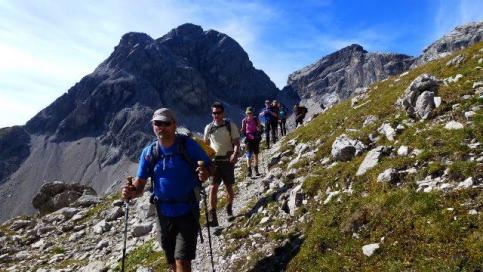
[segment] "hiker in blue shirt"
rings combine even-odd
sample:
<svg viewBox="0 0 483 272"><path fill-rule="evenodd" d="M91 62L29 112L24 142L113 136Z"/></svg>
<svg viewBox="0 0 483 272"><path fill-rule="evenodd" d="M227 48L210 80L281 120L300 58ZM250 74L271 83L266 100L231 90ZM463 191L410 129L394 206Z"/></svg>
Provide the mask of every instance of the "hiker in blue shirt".
<svg viewBox="0 0 483 272"><path fill-rule="evenodd" d="M267 149L271 148L270 147L270 133L272 129L272 123L274 119L278 117L277 116L273 111L271 104L269 100L265 100L265 108L260 112L259 116L259 120L263 123L265 136L266 146Z"/></svg>
<svg viewBox="0 0 483 272"><path fill-rule="evenodd" d="M160 236L161 245L165 253L167 261L173 271L191 271L191 261L195 258L197 238L199 230L199 205L194 192L199 183L208 180L210 160L204 151L193 139L176 135L176 124L174 112L166 108L155 110L152 120L153 130L158 140L144 149L140 157L137 176L132 185L125 186L122 191L124 199L131 199L142 195L147 179L151 177L154 188L154 200L158 214L158 229ZM181 144L184 144L185 152L189 158L190 162L179 152ZM159 160L153 161L153 148L158 148ZM196 165L197 161L203 161L207 167Z"/></svg>

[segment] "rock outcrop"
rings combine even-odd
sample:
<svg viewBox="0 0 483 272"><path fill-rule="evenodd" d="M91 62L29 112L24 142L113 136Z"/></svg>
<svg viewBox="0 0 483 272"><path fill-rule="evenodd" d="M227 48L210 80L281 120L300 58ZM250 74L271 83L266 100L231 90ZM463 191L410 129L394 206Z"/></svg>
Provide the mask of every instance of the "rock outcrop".
<svg viewBox="0 0 483 272"><path fill-rule="evenodd" d="M370 84L384 79L389 76L398 74L407 70L413 62L413 58L409 56L401 54L369 53L360 45L354 44L322 58L315 63L308 66L289 75L286 88L290 88L297 92L301 99L303 104L308 106L309 110L309 115L320 111L338 102L349 98L356 88L366 87Z"/></svg>
<svg viewBox="0 0 483 272"><path fill-rule="evenodd" d="M68 206L74 204L81 196L86 195L96 195L97 193L91 187L75 183L71 184L67 184L63 182L59 181L45 183L40 187L40 191L36 194L32 201L33 207L37 209L41 215L47 214ZM80 202L81 204L85 202Z"/></svg>
<svg viewBox="0 0 483 272"><path fill-rule="evenodd" d="M398 104L400 104L404 109L409 117L413 118L422 119L426 119L431 118L432 112L435 107L434 99L437 93L438 87L441 83L441 81L435 77L428 74L422 74L415 79L405 91L402 97L398 100Z"/></svg>
<svg viewBox="0 0 483 272"><path fill-rule="evenodd" d="M433 43L423 50L423 54L416 59L411 68L415 67L434 60L445 57L451 54L452 52L466 48L483 40L483 21L479 21L481 22L472 23L456 27L453 31L445 35Z"/></svg>

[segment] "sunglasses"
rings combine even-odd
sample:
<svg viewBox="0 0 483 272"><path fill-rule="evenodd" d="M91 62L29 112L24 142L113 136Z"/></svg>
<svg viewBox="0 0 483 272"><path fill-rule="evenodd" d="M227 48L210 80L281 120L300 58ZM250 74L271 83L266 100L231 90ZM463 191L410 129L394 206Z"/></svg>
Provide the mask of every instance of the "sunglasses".
<svg viewBox="0 0 483 272"><path fill-rule="evenodd" d="M211 113L214 115L218 115L223 113L223 111L216 111L215 113L215 111Z"/></svg>
<svg viewBox="0 0 483 272"><path fill-rule="evenodd" d="M166 121L153 121L153 125L159 127L167 127L171 126L172 122Z"/></svg>

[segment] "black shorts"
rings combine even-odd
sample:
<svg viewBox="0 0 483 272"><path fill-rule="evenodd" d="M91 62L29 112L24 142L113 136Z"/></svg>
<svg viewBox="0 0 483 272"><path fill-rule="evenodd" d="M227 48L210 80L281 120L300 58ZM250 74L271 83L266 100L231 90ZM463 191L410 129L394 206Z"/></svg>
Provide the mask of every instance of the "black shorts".
<svg viewBox="0 0 483 272"><path fill-rule="evenodd" d="M229 161L229 157L228 156L225 158L220 158L218 161L215 157L215 160L213 161L215 169L213 178L212 183L220 185L222 181L226 185L230 185L234 184L235 180L234 169L234 165Z"/></svg>
<svg viewBox="0 0 483 272"><path fill-rule="evenodd" d="M157 226L159 240L164 251L168 264L174 264L176 259L181 260L193 260L196 256L196 249L197 239L199 232L199 218L191 213L186 215L175 217L160 216Z"/></svg>
<svg viewBox="0 0 483 272"><path fill-rule="evenodd" d="M247 151L252 153L255 154L259 154L259 150L260 142L259 140L247 140L246 144L247 150Z"/></svg>

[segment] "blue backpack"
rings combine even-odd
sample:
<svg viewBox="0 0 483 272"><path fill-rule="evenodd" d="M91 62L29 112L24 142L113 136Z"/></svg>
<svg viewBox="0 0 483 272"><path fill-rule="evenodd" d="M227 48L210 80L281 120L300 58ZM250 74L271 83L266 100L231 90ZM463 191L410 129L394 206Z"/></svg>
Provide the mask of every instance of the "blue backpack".
<svg viewBox="0 0 483 272"><path fill-rule="evenodd" d="M281 109L279 112L279 119L286 119L286 114L285 110Z"/></svg>

